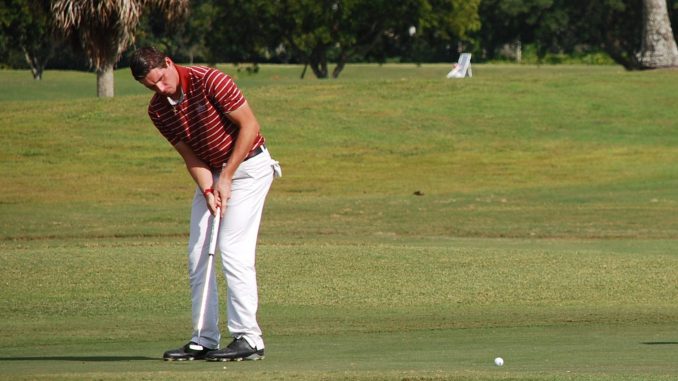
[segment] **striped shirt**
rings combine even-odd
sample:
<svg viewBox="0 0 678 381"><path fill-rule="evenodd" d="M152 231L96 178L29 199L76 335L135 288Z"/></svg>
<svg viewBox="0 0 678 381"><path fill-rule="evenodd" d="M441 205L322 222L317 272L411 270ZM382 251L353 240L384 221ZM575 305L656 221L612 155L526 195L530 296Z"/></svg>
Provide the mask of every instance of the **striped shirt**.
<svg viewBox="0 0 678 381"><path fill-rule="evenodd" d="M240 128L228 118L227 114L247 104L247 101L231 77L215 69L201 66L184 67L175 65L179 74L181 87L184 94L183 100L175 106L170 104L167 97L157 94L153 96L148 108L148 113L152 121L161 134L173 145L182 142L186 143L196 155L213 169L220 170L231 156ZM255 149L264 144L264 137L259 133L251 149Z"/></svg>

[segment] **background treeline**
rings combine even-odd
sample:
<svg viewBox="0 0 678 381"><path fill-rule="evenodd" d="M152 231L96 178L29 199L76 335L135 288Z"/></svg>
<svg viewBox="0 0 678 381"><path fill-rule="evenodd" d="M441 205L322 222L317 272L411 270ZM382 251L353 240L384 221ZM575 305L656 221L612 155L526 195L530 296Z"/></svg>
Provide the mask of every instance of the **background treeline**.
<svg viewBox="0 0 678 381"><path fill-rule="evenodd" d="M346 62L448 62L455 61L461 51L472 52L476 62L503 60L524 62L561 63L570 61L592 63L617 63L631 69L639 66L636 57L641 44L643 21L643 0L382 0L194 0L186 3L188 11L182 19L168 23L162 12L162 2L150 1L137 26L133 46L153 45L163 49L180 62L234 62L256 72L258 63L302 63L320 78L339 75ZM17 68L91 69L91 60L73 41L59 37L53 22L52 0L0 0L0 67ZM673 26L678 16L678 0L668 0L669 17ZM130 49L118 56L117 67L125 66ZM336 64L330 72L328 63Z"/></svg>

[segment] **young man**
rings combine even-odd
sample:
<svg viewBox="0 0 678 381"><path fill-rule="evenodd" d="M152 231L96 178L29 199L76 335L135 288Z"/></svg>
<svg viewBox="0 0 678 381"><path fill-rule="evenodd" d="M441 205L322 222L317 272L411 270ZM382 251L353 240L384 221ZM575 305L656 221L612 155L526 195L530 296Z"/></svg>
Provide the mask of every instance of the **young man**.
<svg viewBox="0 0 678 381"><path fill-rule="evenodd" d="M219 209L222 217L218 237L218 246L228 287L227 310L228 328L233 340L225 349L219 349L220 341L218 299L215 275L210 275L204 322L200 338L194 330L191 340L183 347L165 352L163 358L167 360L182 360L205 359L212 361L256 360L264 357L264 344L256 317L258 298L255 264L255 248L264 202L273 179L280 174L280 166L269 155L258 123L245 98L230 77L215 69L199 66L185 67L177 65L162 53L152 48L142 48L134 52L130 66L134 78L155 93L150 102L148 112L153 124L180 154L197 186L192 205L189 244L189 277L192 294L192 317L195 328L199 319L202 293L206 276L209 227L214 214Z"/></svg>

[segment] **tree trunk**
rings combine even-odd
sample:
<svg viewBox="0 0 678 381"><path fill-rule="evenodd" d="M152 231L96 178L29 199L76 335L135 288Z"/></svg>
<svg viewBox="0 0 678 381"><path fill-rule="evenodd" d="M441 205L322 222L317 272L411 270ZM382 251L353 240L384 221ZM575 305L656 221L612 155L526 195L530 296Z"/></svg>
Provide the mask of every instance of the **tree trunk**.
<svg viewBox="0 0 678 381"><path fill-rule="evenodd" d="M308 61L306 61L304 65L304 67L300 77L300 79L304 79L306 71L307 71L308 63Z"/></svg>
<svg viewBox="0 0 678 381"><path fill-rule="evenodd" d="M332 78L336 79L336 77L337 79L344 68L347 60L348 59L348 55L346 51L342 49L340 53L337 58L337 63L332 73Z"/></svg>
<svg viewBox="0 0 678 381"><path fill-rule="evenodd" d="M338 78L341 72L344 69L346 62L343 60L339 61L338 61L336 66L332 73L332 78L336 79L337 78Z"/></svg>
<svg viewBox="0 0 678 381"><path fill-rule="evenodd" d="M46 54L43 58L39 54L35 54L31 52L25 48L23 48L24 55L26 60L30 67L33 76L35 80L41 80L44 69L49 58L50 54Z"/></svg>
<svg viewBox="0 0 678 381"><path fill-rule="evenodd" d="M101 98L102 97L114 97L114 74L113 65L108 65L103 68L96 71L97 79L97 96Z"/></svg>
<svg viewBox="0 0 678 381"><path fill-rule="evenodd" d="M678 66L678 48L675 41L669 18L667 4L667 0L643 0L643 32L641 48L639 55L639 62L643 68L654 68Z"/></svg>
<svg viewBox="0 0 678 381"><path fill-rule="evenodd" d="M514 45L515 51L515 60L517 63L521 63L522 61L522 44L521 39L517 39Z"/></svg>
<svg viewBox="0 0 678 381"><path fill-rule="evenodd" d="M317 79L327 79L328 75L327 71L322 69L322 65L319 63L314 63L312 62L310 66Z"/></svg>
<svg viewBox="0 0 678 381"><path fill-rule="evenodd" d="M312 70L318 79L324 79L328 78L327 60L325 52L322 48L317 48L311 55L309 61L310 66Z"/></svg>
<svg viewBox="0 0 678 381"><path fill-rule="evenodd" d="M35 80L41 80L42 78L42 74L44 70L44 65L42 65L39 61L37 57L32 56L27 52L29 51L24 50L25 58L30 67L31 71L32 74Z"/></svg>

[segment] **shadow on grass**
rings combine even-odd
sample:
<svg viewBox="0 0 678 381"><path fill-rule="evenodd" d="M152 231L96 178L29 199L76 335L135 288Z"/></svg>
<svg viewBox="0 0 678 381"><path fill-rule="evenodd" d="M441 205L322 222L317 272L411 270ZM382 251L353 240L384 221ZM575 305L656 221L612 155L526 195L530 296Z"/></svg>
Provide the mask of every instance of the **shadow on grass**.
<svg viewBox="0 0 678 381"><path fill-rule="evenodd" d="M0 361L65 361L88 362L104 362L127 361L132 361L149 360L160 361L159 358L136 356L36 356L32 357L0 357Z"/></svg>
<svg viewBox="0 0 678 381"><path fill-rule="evenodd" d="M641 344L650 345L678 345L678 341L657 341L653 342L644 342Z"/></svg>

